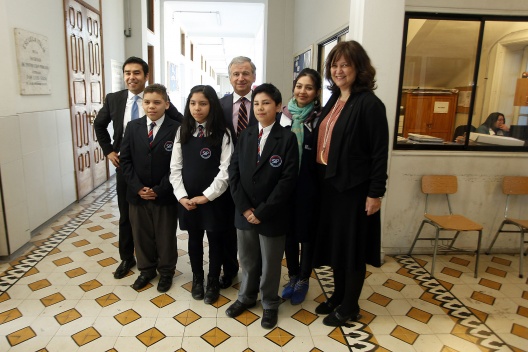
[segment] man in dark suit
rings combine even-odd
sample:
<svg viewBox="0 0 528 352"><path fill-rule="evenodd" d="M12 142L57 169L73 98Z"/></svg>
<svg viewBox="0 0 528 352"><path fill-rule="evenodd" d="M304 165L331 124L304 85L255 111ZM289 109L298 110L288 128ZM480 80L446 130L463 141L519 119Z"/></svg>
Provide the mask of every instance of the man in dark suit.
<svg viewBox="0 0 528 352"><path fill-rule="evenodd" d="M136 263L134 256L134 244L129 217L129 207L126 198L127 187L119 165L119 158L120 148L126 125L132 120L145 115L142 104L143 91L149 76L149 67L145 61L137 57L129 57L123 65L123 71L124 79L127 89L108 94L102 107L94 121L94 129L100 146L110 162L116 167L116 188L120 215L119 224L119 253L122 261L114 273L115 279L120 279L127 275L129 271ZM170 118L181 122L183 117L171 103L165 114ZM111 138L107 128L112 123L113 127L113 138Z"/></svg>
<svg viewBox="0 0 528 352"><path fill-rule="evenodd" d="M221 104L227 124L234 142L236 144L240 132L249 126L258 124L251 104L252 94L252 85L256 79L256 67L250 58L240 56L232 59L228 69L230 82L234 91L220 99ZM223 253L222 258L223 274L220 278L220 288L227 288L231 286L233 279L238 274L239 266L237 256L237 239L235 226L227 235L223 244Z"/></svg>

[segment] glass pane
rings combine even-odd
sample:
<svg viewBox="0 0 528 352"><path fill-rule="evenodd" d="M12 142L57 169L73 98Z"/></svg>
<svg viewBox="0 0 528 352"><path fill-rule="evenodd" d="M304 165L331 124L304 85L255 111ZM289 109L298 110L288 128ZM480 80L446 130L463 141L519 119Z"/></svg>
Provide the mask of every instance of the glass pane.
<svg viewBox="0 0 528 352"><path fill-rule="evenodd" d="M522 86L528 87L528 78L522 78L522 73L528 71L528 22L496 21L486 21L484 31L479 72L472 124L478 128L477 132L484 134L510 136L524 141L528 140L528 105L525 99L516 99L517 97L526 98L526 93L522 93ZM504 123L501 115L496 123L494 120L494 111L504 115ZM498 142L505 143L505 138L494 139ZM514 140L510 143L521 143Z"/></svg>
<svg viewBox="0 0 528 352"><path fill-rule="evenodd" d="M409 143L454 145L455 131L459 132L465 128L457 126L467 126L477 51L480 21L445 20L427 19L409 19L402 89L402 95L398 128L398 143Z"/></svg>

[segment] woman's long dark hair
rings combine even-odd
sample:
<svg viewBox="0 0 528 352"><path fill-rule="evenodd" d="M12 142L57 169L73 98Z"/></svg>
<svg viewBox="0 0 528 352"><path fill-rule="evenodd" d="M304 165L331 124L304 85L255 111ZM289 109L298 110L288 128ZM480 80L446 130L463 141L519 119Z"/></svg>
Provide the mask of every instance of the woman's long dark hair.
<svg viewBox="0 0 528 352"><path fill-rule="evenodd" d="M342 58L346 60L348 64L353 64L356 71L356 77L354 82L351 87L351 93L367 91L372 91L377 88L375 78L376 70L372 65L369 57L364 48L357 42L352 40L338 43L330 52L325 63L325 77L329 82L330 84L328 88L334 93L338 93L340 90L333 81L331 75L331 66L338 60Z"/></svg>
<svg viewBox="0 0 528 352"><path fill-rule="evenodd" d="M493 112L488 116L486 120L483 124L484 125L496 132L498 131L498 128L495 127L495 124L499 118L500 117L502 116L504 119L504 114L503 114L499 112Z"/></svg>
<svg viewBox="0 0 528 352"><path fill-rule="evenodd" d="M205 134L207 139L211 146L217 146L222 144L223 136L225 132L229 136L226 123L221 105L214 88L208 85L197 85L191 89L185 106L183 122L180 134L180 144L186 144L191 139L196 130L195 121L190 111L190 100L194 93L202 93L209 102L210 106L209 114L206 118L207 123L205 127Z"/></svg>

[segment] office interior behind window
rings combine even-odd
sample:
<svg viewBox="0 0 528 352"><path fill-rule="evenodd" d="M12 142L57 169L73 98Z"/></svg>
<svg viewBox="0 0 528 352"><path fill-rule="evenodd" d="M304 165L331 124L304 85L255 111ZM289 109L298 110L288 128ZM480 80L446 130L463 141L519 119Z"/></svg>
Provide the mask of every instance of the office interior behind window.
<svg viewBox="0 0 528 352"><path fill-rule="evenodd" d="M487 150L528 151L528 78L523 78L523 72L528 71L528 18L439 15L407 13L404 32L403 57L400 78L400 103L396 127L395 149ZM505 116L505 124L486 130L482 127L489 115L498 111Z"/></svg>

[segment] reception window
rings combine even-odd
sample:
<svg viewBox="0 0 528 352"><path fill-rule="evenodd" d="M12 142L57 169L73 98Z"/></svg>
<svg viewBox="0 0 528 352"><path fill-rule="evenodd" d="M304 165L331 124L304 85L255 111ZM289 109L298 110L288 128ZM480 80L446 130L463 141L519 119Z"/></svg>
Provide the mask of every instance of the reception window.
<svg viewBox="0 0 528 352"><path fill-rule="evenodd" d="M469 16L407 13L405 22L398 109L395 131L395 149L472 150L493 150L528 151L528 76L528 50L528 18L510 17Z"/></svg>

